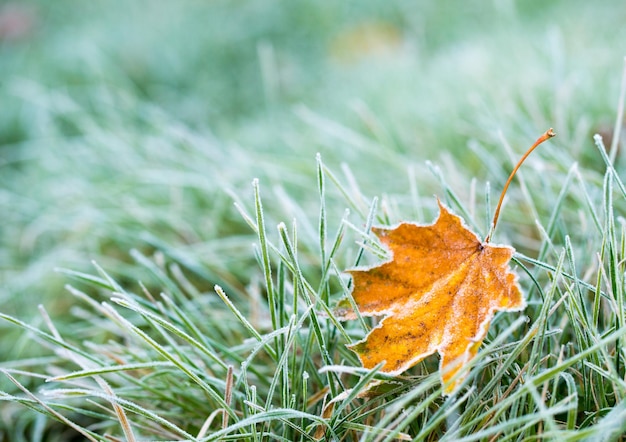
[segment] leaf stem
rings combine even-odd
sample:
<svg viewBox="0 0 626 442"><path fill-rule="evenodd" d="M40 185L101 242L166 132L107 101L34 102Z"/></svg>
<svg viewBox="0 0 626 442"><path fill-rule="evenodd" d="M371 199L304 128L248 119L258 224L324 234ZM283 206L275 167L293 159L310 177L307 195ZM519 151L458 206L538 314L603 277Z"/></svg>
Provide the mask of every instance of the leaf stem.
<svg viewBox="0 0 626 442"><path fill-rule="evenodd" d="M507 190L515 174L522 164L535 148L545 141L555 136L556 135L551 127L550 128L542 135L538 138L535 142L526 152L518 162L511 173L505 184L503 189L498 203L496 209L489 233L485 239L484 243L488 243L490 240L497 223L501 207Z"/></svg>

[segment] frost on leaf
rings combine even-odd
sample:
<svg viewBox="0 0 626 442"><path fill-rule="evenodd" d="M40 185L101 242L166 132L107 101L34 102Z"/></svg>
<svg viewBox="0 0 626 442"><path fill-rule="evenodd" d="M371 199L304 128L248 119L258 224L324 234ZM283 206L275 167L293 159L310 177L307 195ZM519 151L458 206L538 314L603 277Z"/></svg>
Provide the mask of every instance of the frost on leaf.
<svg viewBox="0 0 626 442"><path fill-rule="evenodd" d="M440 215L433 225L423 226L404 222L392 229L374 228L374 232L393 254L392 260L376 267L348 271L353 277L354 287L352 295L362 316L384 316L382 322L368 334L364 340L350 346L358 355L364 367L371 368L385 361L381 371L392 374L399 374L435 352L441 355L440 368L445 395L456 391L463 379L452 379L462 366L474 357L487 332L491 320L497 310L516 311L523 309L525 304L516 276L507 266L515 250L508 246L494 246L483 242L464 225L461 218L452 214L439 202ZM341 319L355 319L354 312L346 310L339 312Z"/></svg>

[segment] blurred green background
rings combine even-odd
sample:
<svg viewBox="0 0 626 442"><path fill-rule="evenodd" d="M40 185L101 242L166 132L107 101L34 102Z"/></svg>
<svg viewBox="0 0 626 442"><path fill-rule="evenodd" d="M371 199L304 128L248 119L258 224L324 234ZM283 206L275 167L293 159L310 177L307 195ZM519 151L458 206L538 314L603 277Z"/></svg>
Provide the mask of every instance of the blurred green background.
<svg viewBox="0 0 626 442"><path fill-rule="evenodd" d="M28 320L42 303L56 319L67 314L72 302L63 289L68 277L53 270L60 267L91 271L91 260L133 283L142 276L133 265L131 248L147 253L167 249L190 261L209 291L215 281L243 291L254 265L251 232L232 205L233 200L250 201L250 181L257 176L268 195L267 208L273 222L298 218L304 231L315 231L319 203L315 174L316 151L329 168L356 182L367 197L389 193L408 197L412 185L428 198L437 192L437 179L423 170L427 159L440 165L447 179L463 193L471 179L501 183L510 169L502 139L519 152L551 125L557 132L561 154L592 168L596 160L591 135L597 131L610 133L615 117L626 39L626 4L621 1L484 1L444 2L416 1L214 1L27 1L3 3L0 9L0 204L1 218L0 271L0 310ZM3 340L3 355L27 355L26 338ZM338 219L347 203L331 196L328 214Z"/></svg>

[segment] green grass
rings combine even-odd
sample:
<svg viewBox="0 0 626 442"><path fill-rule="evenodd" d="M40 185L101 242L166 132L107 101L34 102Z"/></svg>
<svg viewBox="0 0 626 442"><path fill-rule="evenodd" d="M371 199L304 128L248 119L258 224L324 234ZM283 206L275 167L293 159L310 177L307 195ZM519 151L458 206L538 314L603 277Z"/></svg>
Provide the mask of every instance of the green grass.
<svg viewBox="0 0 626 442"><path fill-rule="evenodd" d="M427 2L297 2L134 3L128 6L99 2L68 6L50 2L29 2L35 25L22 40L0 40L2 118L0 122L0 318L0 440L316 440L618 440L625 431L624 277L626 192L622 153L612 162L594 132L611 133L619 109L626 12L619 4L588 5L584 2L466 2L454 8ZM435 194L484 237L502 185L524 149L551 125L559 135L531 155L511 186L493 242L511 244L518 250L513 263L529 303L524 312L497 315L458 395L442 397L437 357L430 357L396 379L363 368L345 344L361 339L373 323L370 319L338 322L332 308L351 291L344 269L378 262L386 256L369 234L369 227L409 220L429 224L436 215Z"/></svg>

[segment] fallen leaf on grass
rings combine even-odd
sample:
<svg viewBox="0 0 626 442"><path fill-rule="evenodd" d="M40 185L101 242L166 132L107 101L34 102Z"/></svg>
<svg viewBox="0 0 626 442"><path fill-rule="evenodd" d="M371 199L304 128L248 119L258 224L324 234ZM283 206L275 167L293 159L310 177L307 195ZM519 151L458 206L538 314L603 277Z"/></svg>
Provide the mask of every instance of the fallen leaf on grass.
<svg viewBox="0 0 626 442"><path fill-rule="evenodd" d="M445 395L454 393L463 380L462 376L452 379L464 365L474 357L487 332L490 322L497 310L516 311L524 309L525 303L515 274L510 271L508 264L514 252L510 246L495 246L482 241L465 226L461 218L451 213L442 203L438 202L440 212L435 224L425 226L404 222L392 229L374 228L374 232L393 254L392 261L367 269L349 271L354 281L353 298L362 316L385 316L381 323L368 334L364 340L350 346L358 355L364 367L371 368L384 361L381 371L392 374L399 374L435 352L441 355L440 369ZM341 319L352 319L356 316L354 312L340 311Z"/></svg>

